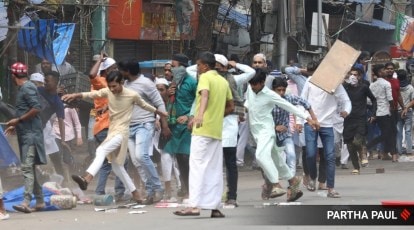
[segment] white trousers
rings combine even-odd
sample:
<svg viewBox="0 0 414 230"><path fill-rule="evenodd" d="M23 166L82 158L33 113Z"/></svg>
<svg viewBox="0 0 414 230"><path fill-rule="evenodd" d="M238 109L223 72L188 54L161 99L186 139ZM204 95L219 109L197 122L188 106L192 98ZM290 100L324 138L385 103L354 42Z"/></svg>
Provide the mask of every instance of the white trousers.
<svg viewBox="0 0 414 230"><path fill-rule="evenodd" d="M0 199L4 198L3 197L3 191L1 179L0 177Z"/></svg>
<svg viewBox="0 0 414 230"><path fill-rule="evenodd" d="M191 141L189 167L190 165L189 176L189 203L191 207L195 207L203 209L219 209L221 202L221 198L223 191L223 151L221 141L213 138L198 136L192 136Z"/></svg>
<svg viewBox="0 0 414 230"><path fill-rule="evenodd" d="M246 119L244 122L240 122L239 125L239 132L238 130L239 137L237 147L236 157L237 159L237 164L244 164L245 149L249 138L249 127L247 113L245 115Z"/></svg>
<svg viewBox="0 0 414 230"><path fill-rule="evenodd" d="M177 187L181 187L181 182L179 178L180 174L178 167L177 169L177 164L174 156L161 150L160 153L161 157L161 161L162 177L164 182L169 181L171 181L172 177L172 174L173 172L177 182Z"/></svg>
<svg viewBox="0 0 414 230"><path fill-rule="evenodd" d="M121 147L122 139L122 135L118 134L113 137L100 145L96 150L96 155L93 161L89 167L86 171L93 176L97 174L99 170L102 166L104 161L108 154ZM111 162L113 172L118 176L127 189L132 192L136 190L136 188L132 180L128 174L123 166L118 164L114 161L115 162Z"/></svg>

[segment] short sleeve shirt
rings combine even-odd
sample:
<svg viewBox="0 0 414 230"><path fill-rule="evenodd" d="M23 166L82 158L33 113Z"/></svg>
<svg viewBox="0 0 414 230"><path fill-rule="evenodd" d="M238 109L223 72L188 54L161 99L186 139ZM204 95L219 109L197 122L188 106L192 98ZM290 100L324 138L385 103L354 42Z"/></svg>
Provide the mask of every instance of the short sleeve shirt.
<svg viewBox="0 0 414 230"><path fill-rule="evenodd" d="M197 116L198 112L200 108L201 98L201 91L206 89L209 93L207 108L204 114L203 118L203 122L202 126L198 128L193 125L193 135L208 137L221 140L222 136L223 121L226 102L233 99L229 85L227 81L220 75L215 70L211 70L207 72L200 75L199 81L197 86L196 97L196 111L194 115Z"/></svg>

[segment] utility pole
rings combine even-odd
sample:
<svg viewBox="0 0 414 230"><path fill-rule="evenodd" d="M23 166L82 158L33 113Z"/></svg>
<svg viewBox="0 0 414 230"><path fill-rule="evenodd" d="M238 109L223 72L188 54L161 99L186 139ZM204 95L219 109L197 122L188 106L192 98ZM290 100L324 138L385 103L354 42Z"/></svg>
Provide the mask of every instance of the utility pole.
<svg viewBox="0 0 414 230"><path fill-rule="evenodd" d="M287 54L288 36L286 32L287 23L286 25L287 20L286 16L287 18L287 8L285 0L279 0L278 11L278 25L277 29L278 47L278 59L277 57L278 68L280 68L285 65L286 65L287 61Z"/></svg>

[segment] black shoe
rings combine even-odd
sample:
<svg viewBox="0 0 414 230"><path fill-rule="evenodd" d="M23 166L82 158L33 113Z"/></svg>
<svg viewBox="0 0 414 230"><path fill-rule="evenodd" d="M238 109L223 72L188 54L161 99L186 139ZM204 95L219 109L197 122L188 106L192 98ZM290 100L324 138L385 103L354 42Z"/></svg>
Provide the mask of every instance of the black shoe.
<svg viewBox="0 0 414 230"><path fill-rule="evenodd" d="M178 191L177 192L177 196L180 197L186 197L187 196L187 192L185 190L181 189Z"/></svg>
<svg viewBox="0 0 414 230"><path fill-rule="evenodd" d="M72 179L78 184L81 190L87 190L87 188L88 184L84 178L78 175L72 175Z"/></svg>
<svg viewBox="0 0 414 230"><path fill-rule="evenodd" d="M142 204L146 205L150 205L154 204L154 200L152 196L150 197L148 197L144 200Z"/></svg>
<svg viewBox="0 0 414 230"><path fill-rule="evenodd" d="M336 161L334 162L336 162L336 166L339 167L341 165L340 158L341 157L336 157Z"/></svg>

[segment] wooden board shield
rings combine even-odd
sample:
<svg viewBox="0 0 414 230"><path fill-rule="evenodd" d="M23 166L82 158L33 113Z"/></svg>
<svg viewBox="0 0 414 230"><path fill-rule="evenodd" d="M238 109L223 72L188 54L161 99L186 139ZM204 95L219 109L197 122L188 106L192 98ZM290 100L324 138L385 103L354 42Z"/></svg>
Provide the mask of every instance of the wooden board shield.
<svg viewBox="0 0 414 230"><path fill-rule="evenodd" d="M309 81L328 93L333 94L338 86L342 83L346 75L350 70L359 56L361 52L356 50L347 44L343 42L338 39L334 44L320 64Z"/></svg>

